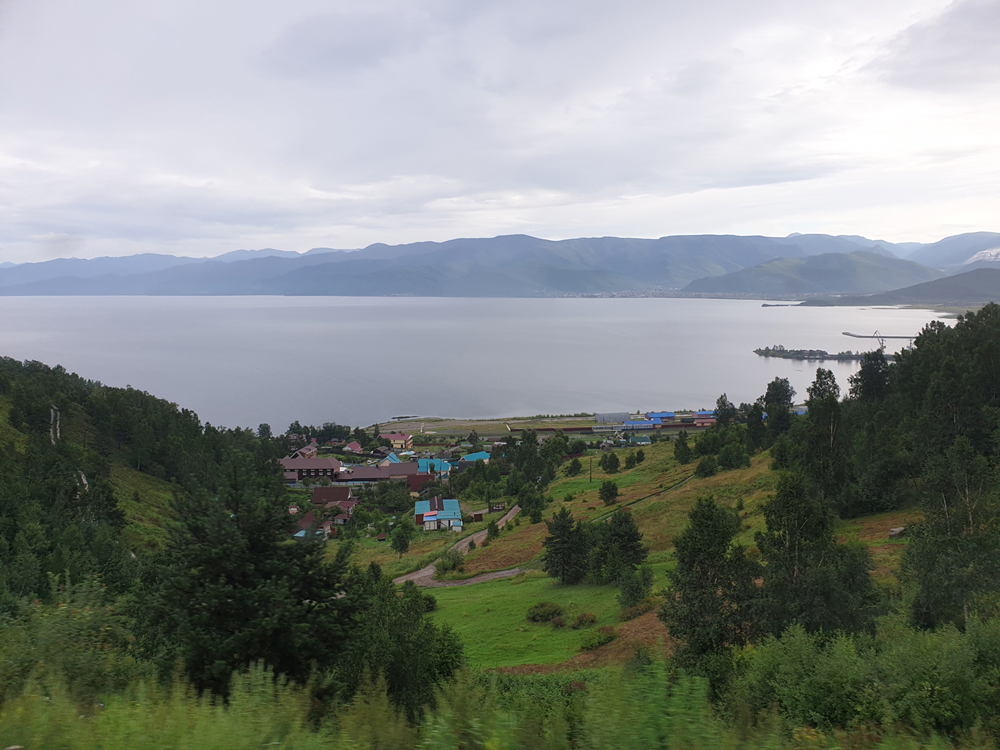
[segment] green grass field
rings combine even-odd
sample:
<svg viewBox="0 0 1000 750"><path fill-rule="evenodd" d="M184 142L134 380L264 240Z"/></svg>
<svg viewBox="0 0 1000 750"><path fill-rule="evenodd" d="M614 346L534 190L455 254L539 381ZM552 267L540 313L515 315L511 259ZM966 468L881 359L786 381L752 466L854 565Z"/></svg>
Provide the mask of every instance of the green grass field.
<svg viewBox="0 0 1000 750"><path fill-rule="evenodd" d="M116 499L128 522L126 533L129 539L136 545L149 548L161 547L165 540L165 525L170 516L169 506L172 496L171 486L163 481L120 464L112 464L111 469L111 476ZM138 492L138 503L135 499Z"/></svg>
<svg viewBox="0 0 1000 750"><path fill-rule="evenodd" d="M573 630L569 626L556 630L551 625L530 623L526 618L527 609L534 604L546 601L558 603L566 610L565 621L570 624L580 613L589 612L597 617L597 626L617 624L619 609L616 599L617 591L614 587L589 585L563 586L543 574L536 573L512 579L505 579L463 587L429 590L437 598L439 610L432 615L436 622L449 624L462 637L469 666L475 669L515 666L529 664L549 664L567 661L580 652L580 640L585 630Z"/></svg>

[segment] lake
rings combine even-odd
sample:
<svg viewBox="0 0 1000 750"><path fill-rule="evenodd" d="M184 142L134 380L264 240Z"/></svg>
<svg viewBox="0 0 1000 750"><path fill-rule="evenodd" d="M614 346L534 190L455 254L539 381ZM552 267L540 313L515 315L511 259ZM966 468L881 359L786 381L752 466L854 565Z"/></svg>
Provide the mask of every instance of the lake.
<svg viewBox="0 0 1000 750"><path fill-rule="evenodd" d="M264 421L280 432L291 422L367 425L396 416L490 417L587 412L710 408L724 391L734 403L755 400L775 376L788 377L802 400L819 364L761 358L751 350L773 344L832 352L875 348L875 342L844 337L842 332L912 335L940 314L925 310L847 307L762 307L760 301L701 299L510 299L297 297L0 297L0 355L61 365L85 377L116 386L131 385L195 411L215 425L255 427ZM827 362L844 391L856 363ZM890 351L907 342L889 341Z"/></svg>

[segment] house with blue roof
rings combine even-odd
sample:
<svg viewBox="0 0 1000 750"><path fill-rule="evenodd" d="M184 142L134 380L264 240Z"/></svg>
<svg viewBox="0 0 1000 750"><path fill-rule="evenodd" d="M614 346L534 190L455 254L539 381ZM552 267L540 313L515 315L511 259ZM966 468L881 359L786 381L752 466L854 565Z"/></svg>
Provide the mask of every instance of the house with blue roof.
<svg viewBox="0 0 1000 750"><path fill-rule="evenodd" d="M418 472L422 474L434 473L443 478L447 477L453 467L451 462L444 459L425 459L418 459Z"/></svg>
<svg viewBox="0 0 1000 750"><path fill-rule="evenodd" d="M675 418L675 413L673 412L663 411L665 412L651 412L646 414L647 418L653 420L660 419L661 421L665 419L669 419L671 420Z"/></svg>
<svg viewBox="0 0 1000 750"><path fill-rule="evenodd" d="M435 497L429 500L420 500L415 503L414 514L414 521L416 525L420 526L426 531L450 528L452 531L461 532L463 527L462 515L458 499L443 499Z"/></svg>
<svg viewBox="0 0 1000 750"><path fill-rule="evenodd" d="M471 453L461 457L460 461L465 461L470 463L474 463L478 460L482 460L486 463L488 463L491 456L490 452L483 451Z"/></svg>
<svg viewBox="0 0 1000 750"><path fill-rule="evenodd" d="M390 452L387 456L377 463L380 466L386 466L392 464L397 464L401 463L401 460L394 452Z"/></svg>

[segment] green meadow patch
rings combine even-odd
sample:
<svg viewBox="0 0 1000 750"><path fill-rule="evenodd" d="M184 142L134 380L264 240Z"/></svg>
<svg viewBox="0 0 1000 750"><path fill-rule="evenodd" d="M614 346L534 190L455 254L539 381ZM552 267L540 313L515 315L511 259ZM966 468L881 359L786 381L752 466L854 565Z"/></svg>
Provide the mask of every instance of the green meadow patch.
<svg viewBox="0 0 1000 750"><path fill-rule="evenodd" d="M432 614L436 623L450 625L462 638L470 668L479 669L535 664L552 664L566 661L579 653L583 630L575 630L568 626L581 614L589 612L595 615L597 622L593 627L616 624L619 612L616 587L588 585L563 586L540 573L531 573L517 577L460 587L431 589L438 602L438 610ZM563 607L566 627L554 628L550 623L538 624L527 621L528 608L542 602L553 602Z"/></svg>

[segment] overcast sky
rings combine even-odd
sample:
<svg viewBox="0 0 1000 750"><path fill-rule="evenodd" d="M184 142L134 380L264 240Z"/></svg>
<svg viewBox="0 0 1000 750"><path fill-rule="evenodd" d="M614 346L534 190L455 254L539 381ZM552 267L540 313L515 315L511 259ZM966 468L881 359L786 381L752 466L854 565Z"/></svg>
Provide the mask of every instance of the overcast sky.
<svg viewBox="0 0 1000 750"><path fill-rule="evenodd" d="M794 231L861 234L896 241L931 241L963 231L1000 230L1000 0L904 0L637 2L442 0L393 2L211 1L0 0L0 262L152 252L205 256L242 248L306 249L519 233L551 238L604 235L652 237L683 233L787 234Z"/></svg>

